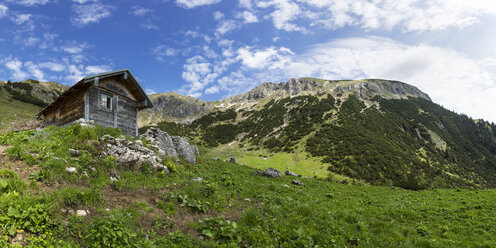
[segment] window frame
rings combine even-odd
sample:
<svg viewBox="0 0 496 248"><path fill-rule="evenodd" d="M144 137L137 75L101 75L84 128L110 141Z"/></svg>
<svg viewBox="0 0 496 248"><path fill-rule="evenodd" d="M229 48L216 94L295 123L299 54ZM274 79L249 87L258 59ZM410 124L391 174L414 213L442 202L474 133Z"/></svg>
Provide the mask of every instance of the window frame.
<svg viewBox="0 0 496 248"><path fill-rule="evenodd" d="M99 105L98 103L99 108L108 111L113 111L113 100L114 96L111 94L103 91L100 92L99 101ZM106 97L105 100L105 105L104 102L104 98L102 97Z"/></svg>

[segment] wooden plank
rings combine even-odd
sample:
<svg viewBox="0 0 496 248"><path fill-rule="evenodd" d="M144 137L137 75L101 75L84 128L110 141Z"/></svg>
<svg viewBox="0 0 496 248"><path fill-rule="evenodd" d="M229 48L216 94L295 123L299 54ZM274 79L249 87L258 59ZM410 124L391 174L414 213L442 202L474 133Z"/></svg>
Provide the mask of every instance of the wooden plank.
<svg viewBox="0 0 496 248"><path fill-rule="evenodd" d="M112 105L113 115L113 124L114 128L117 128L118 121L117 117L118 111L118 96L114 96L112 99L113 102L112 103L113 107Z"/></svg>
<svg viewBox="0 0 496 248"><path fill-rule="evenodd" d="M85 121L89 121L89 113L90 109L89 104L89 93L87 90L85 93L85 112L84 117Z"/></svg>

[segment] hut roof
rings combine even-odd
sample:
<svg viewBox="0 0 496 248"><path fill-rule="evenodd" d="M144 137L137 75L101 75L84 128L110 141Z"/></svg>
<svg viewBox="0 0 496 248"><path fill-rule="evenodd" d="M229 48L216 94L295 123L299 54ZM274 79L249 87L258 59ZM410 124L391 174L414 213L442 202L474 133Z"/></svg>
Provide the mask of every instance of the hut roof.
<svg viewBox="0 0 496 248"><path fill-rule="evenodd" d="M87 88L93 85L96 80L99 80L104 78L122 75L129 80L137 93L140 97L140 101L145 103L140 109L149 108L153 107L153 104L139 84L135 78L128 69L119 70L106 72L92 75L85 77L78 82L62 94L53 102L38 113L37 116L38 117L45 114L50 110L51 110L61 102L71 97L73 93Z"/></svg>

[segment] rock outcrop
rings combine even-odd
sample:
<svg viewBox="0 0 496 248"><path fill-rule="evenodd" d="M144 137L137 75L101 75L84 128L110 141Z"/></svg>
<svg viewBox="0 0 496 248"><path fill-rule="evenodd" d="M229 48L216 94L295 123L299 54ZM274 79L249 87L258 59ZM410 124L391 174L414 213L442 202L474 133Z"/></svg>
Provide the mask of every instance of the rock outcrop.
<svg viewBox="0 0 496 248"><path fill-rule="evenodd" d="M189 143L185 138L177 136L171 136L167 133L157 128L150 128L143 134L139 136L151 142L151 148L156 149L159 156L166 156L173 157L177 162L179 158L184 159L187 163L194 164L196 163L196 157L199 153L198 148L189 144Z"/></svg>
<svg viewBox="0 0 496 248"><path fill-rule="evenodd" d="M169 170L166 166L162 164L162 159L152 150L144 146L140 140L134 142L127 140L124 138L115 138L109 135L104 135L101 139L102 147L102 151L104 155L109 156L114 156L118 165L127 167L130 169L138 169L146 163L150 163L152 168L158 171L163 171L169 174Z"/></svg>

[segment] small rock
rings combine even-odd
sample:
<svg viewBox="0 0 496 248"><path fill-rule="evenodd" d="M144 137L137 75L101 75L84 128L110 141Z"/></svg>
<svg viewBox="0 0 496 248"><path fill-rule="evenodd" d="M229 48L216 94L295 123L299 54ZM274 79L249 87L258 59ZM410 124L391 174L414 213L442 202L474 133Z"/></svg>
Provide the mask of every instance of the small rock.
<svg viewBox="0 0 496 248"><path fill-rule="evenodd" d="M110 176L110 179L111 183L114 183L119 180L118 179L117 177Z"/></svg>
<svg viewBox="0 0 496 248"><path fill-rule="evenodd" d="M71 215L75 214L74 213L74 210L71 209L67 212Z"/></svg>
<svg viewBox="0 0 496 248"><path fill-rule="evenodd" d="M76 215L76 216L80 217L84 217L87 216L88 212L85 210L77 210Z"/></svg>
<svg viewBox="0 0 496 248"><path fill-rule="evenodd" d="M303 184L301 181L297 180L292 180L292 184L300 186L304 185Z"/></svg>
<svg viewBox="0 0 496 248"><path fill-rule="evenodd" d="M233 157L230 158L230 163L236 163L236 159Z"/></svg>
<svg viewBox="0 0 496 248"><path fill-rule="evenodd" d="M91 166L89 168L90 171L95 172L96 172L96 168L95 168Z"/></svg>
<svg viewBox="0 0 496 248"><path fill-rule="evenodd" d="M193 181L202 182L203 180L203 178L199 177L196 177L194 178L189 179Z"/></svg>
<svg viewBox="0 0 496 248"><path fill-rule="evenodd" d="M278 170L273 168L269 168L263 172L263 175L269 177L275 178L282 177L282 173Z"/></svg>
<svg viewBox="0 0 496 248"><path fill-rule="evenodd" d="M66 209L62 208L61 207L61 211L60 209L61 213L65 214L67 211Z"/></svg>
<svg viewBox="0 0 496 248"><path fill-rule="evenodd" d="M69 148L69 153L70 151L71 156L76 157L80 156L81 155L81 151L76 149Z"/></svg>
<svg viewBox="0 0 496 248"><path fill-rule="evenodd" d="M293 176L297 177L298 175L295 173L288 170L286 170L285 173L285 175L289 176Z"/></svg>
<svg viewBox="0 0 496 248"><path fill-rule="evenodd" d="M87 172L85 171L83 171L82 176L86 178L89 178L89 176Z"/></svg>
<svg viewBox="0 0 496 248"><path fill-rule="evenodd" d="M290 186L286 184L285 184L282 186L289 188L290 188Z"/></svg>
<svg viewBox="0 0 496 248"><path fill-rule="evenodd" d="M252 200L249 198L245 198L244 201L250 202Z"/></svg>
<svg viewBox="0 0 496 248"><path fill-rule="evenodd" d="M74 167L67 167L66 170L66 172L73 174L77 173L77 169Z"/></svg>
<svg viewBox="0 0 496 248"><path fill-rule="evenodd" d="M255 175L260 175L263 173L259 170L254 171L252 174Z"/></svg>

